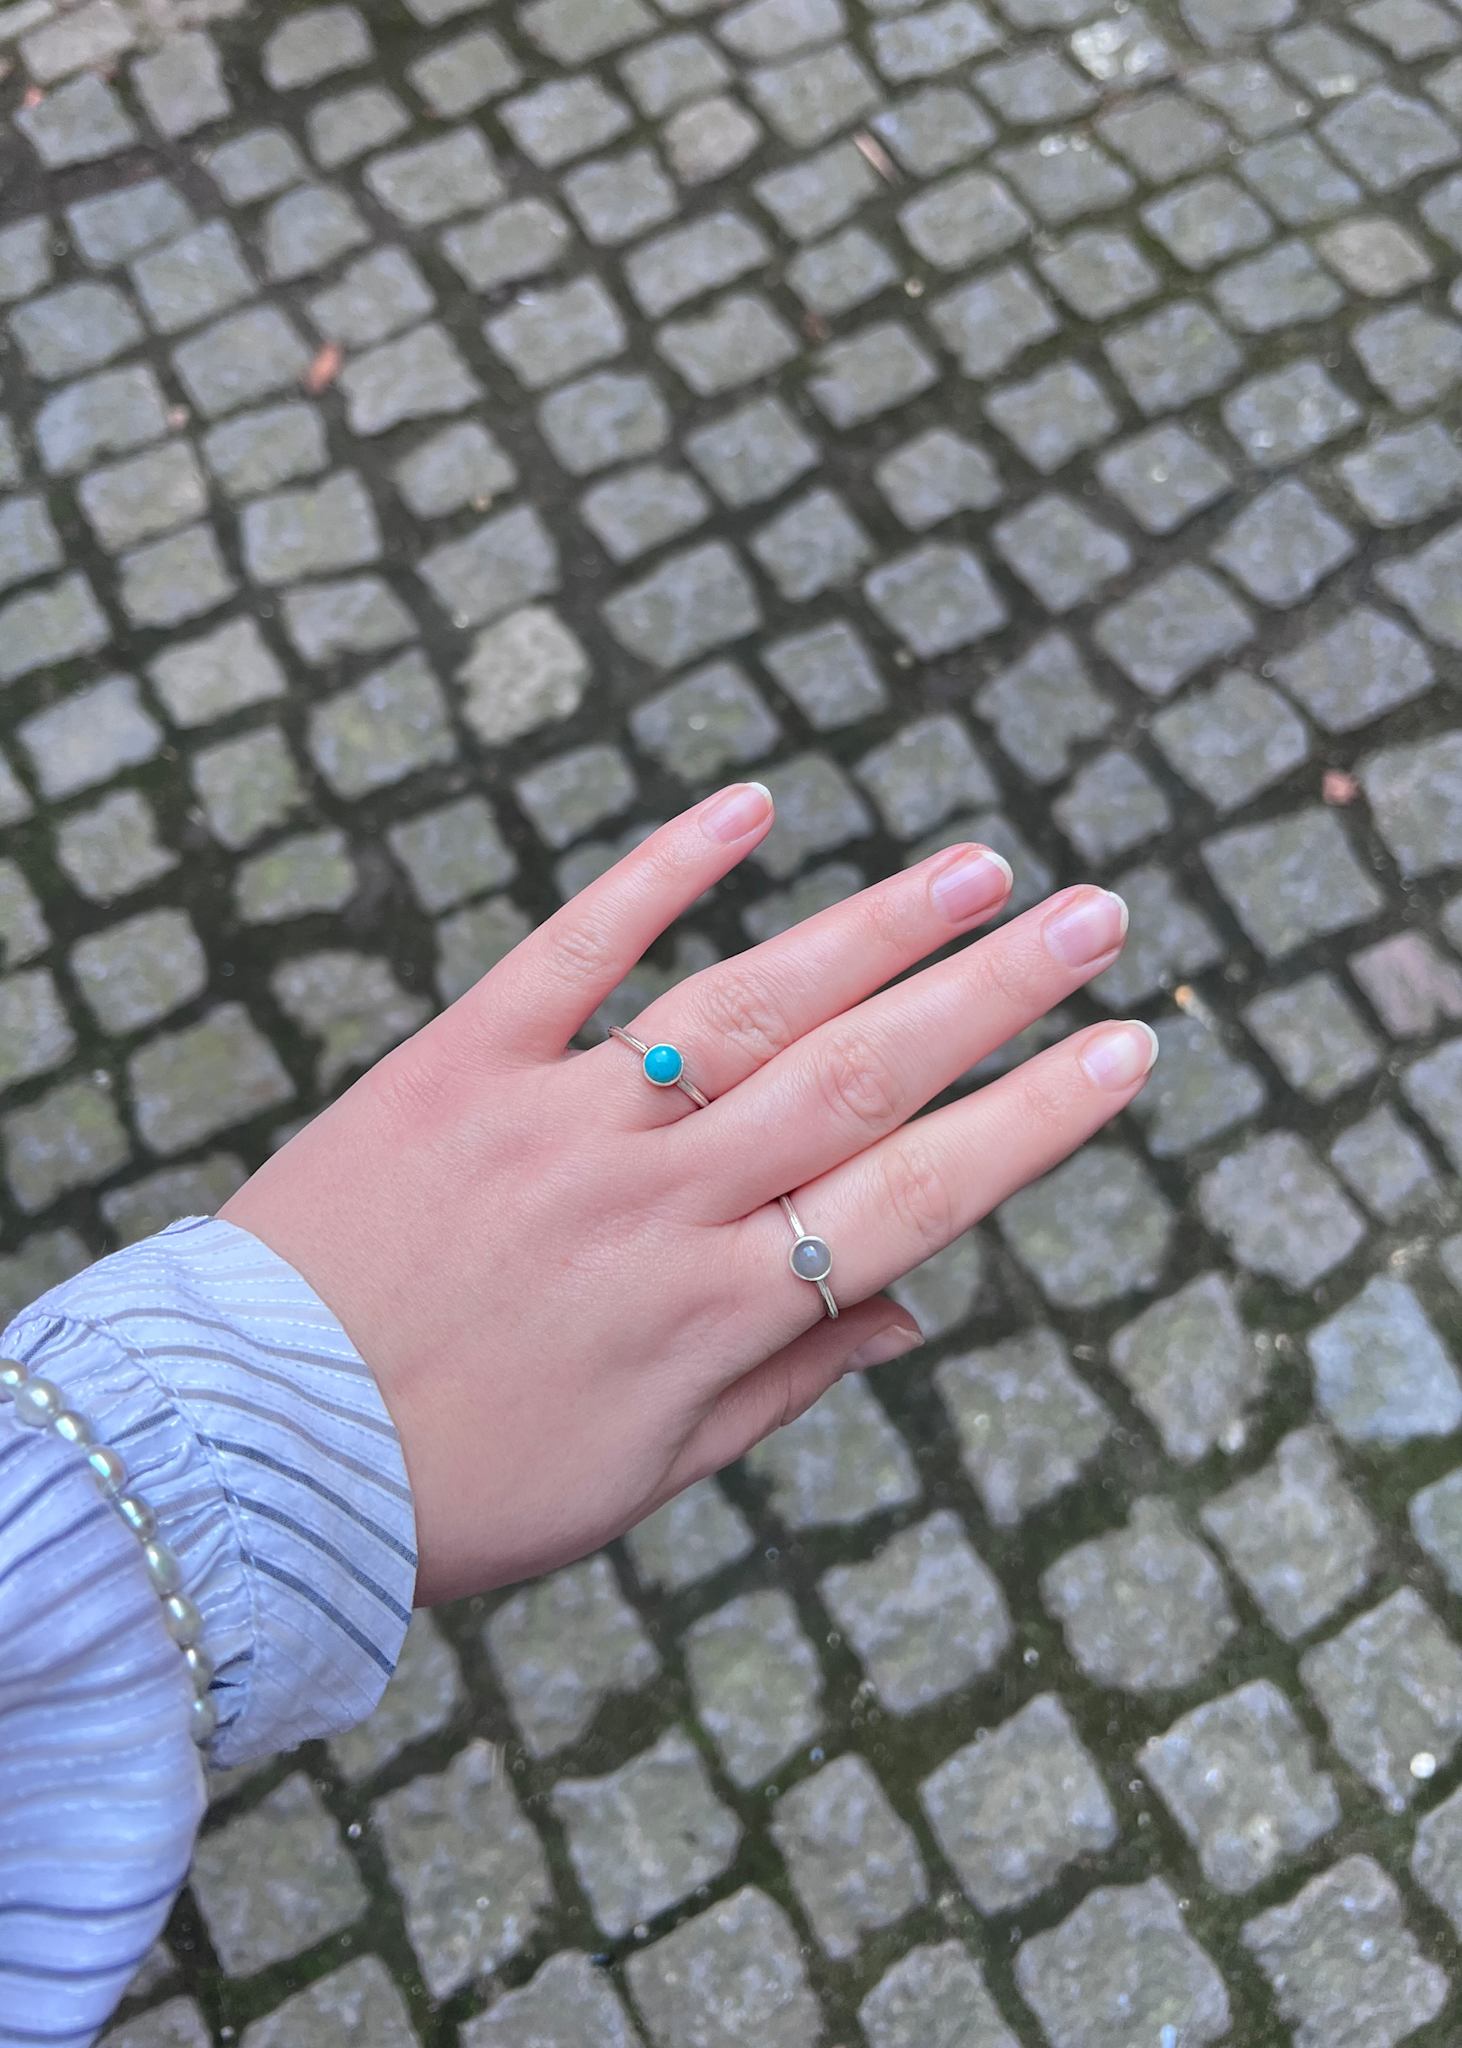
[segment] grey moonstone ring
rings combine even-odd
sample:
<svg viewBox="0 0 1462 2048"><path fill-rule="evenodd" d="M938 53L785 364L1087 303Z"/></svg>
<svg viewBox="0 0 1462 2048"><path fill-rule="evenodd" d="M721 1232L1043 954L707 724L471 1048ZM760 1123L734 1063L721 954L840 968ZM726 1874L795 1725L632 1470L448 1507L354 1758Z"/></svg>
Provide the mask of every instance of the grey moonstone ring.
<svg viewBox="0 0 1462 2048"><path fill-rule="evenodd" d="M825 1240L805 1231L789 1197L782 1196L780 1203L794 1234L794 1243L789 1254L789 1262L792 1272L800 1279L818 1287L828 1317L835 1320L840 1312L828 1282L833 1266L832 1252Z"/></svg>

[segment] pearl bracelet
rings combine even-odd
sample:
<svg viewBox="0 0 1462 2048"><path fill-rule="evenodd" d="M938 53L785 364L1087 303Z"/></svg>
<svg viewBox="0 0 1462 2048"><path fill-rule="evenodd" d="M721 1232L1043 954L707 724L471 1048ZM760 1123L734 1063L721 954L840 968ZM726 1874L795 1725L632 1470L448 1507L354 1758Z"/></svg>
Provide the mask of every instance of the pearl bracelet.
<svg viewBox="0 0 1462 2048"><path fill-rule="evenodd" d="M0 1359L0 1401L10 1400L20 1425L50 1431L62 1441L85 1451L87 1464L103 1496L140 1541L151 1585L160 1598L165 1626L181 1651L195 1690L190 1719L194 1742L203 1747L216 1729L217 1710L209 1691L215 1667L200 1643L204 1619L196 1604L181 1590L181 1570L172 1552L158 1539L156 1515L142 1496L129 1486L125 1462L113 1448L96 1442L86 1419L65 1407L61 1390L48 1380L31 1375L21 1363Z"/></svg>

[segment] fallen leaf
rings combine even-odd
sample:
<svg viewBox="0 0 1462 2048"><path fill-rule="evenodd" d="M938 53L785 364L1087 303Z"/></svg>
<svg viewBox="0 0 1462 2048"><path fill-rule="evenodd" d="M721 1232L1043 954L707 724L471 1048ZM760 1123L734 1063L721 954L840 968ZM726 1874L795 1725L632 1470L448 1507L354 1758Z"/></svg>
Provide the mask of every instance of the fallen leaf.
<svg viewBox="0 0 1462 2048"><path fill-rule="evenodd" d="M1327 805L1344 807L1353 803L1360 794L1359 784L1354 776L1343 770L1331 768L1324 771L1322 782L1322 799Z"/></svg>
<svg viewBox="0 0 1462 2048"><path fill-rule="evenodd" d="M23 97L22 105L27 110L35 108L43 102L45 95L39 86L34 84L28 87Z"/></svg>
<svg viewBox="0 0 1462 2048"><path fill-rule="evenodd" d="M802 325L807 338L814 343L821 343L827 340L830 331L825 320L817 312L809 310L804 315Z"/></svg>
<svg viewBox="0 0 1462 2048"><path fill-rule="evenodd" d="M898 182L898 172L891 158L880 142L866 130L860 130L853 136L854 145L878 175L891 184Z"/></svg>
<svg viewBox="0 0 1462 2048"><path fill-rule="evenodd" d="M339 344L331 342L323 345L312 361L304 377L305 389L313 395L317 395L329 387L338 375L343 359L343 351Z"/></svg>

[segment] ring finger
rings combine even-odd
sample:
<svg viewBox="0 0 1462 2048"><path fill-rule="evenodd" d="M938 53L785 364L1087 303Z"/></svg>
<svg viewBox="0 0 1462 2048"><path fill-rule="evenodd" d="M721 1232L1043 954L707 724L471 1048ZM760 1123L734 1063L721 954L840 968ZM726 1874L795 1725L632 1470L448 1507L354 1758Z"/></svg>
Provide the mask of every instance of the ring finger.
<svg viewBox="0 0 1462 2048"><path fill-rule="evenodd" d="M835 1256L830 1284L841 1307L864 1301L950 1243L1022 1187L1062 1161L1129 1105L1145 1083L1159 1048L1148 1025L1128 1021L1096 1025L1035 1056L970 1097L916 1120L795 1193L795 1205L804 1230L825 1240ZM742 1228L754 1268L786 1279L785 1300L771 1342L785 1342L820 1313L816 1292L787 1272L792 1237L783 1210L774 1201L747 1218Z"/></svg>

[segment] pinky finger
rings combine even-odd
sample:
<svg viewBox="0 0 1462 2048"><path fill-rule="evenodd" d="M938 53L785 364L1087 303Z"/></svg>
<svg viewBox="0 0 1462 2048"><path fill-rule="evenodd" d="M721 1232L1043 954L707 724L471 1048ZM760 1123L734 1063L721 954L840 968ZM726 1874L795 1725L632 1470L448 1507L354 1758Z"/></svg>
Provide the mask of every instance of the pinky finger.
<svg viewBox="0 0 1462 2048"><path fill-rule="evenodd" d="M833 1320L824 1319L722 1392L685 1447L671 1480L673 1493L722 1468L805 1412L846 1373L869 1369L913 1350L924 1340L912 1316L885 1298L864 1301Z"/></svg>

